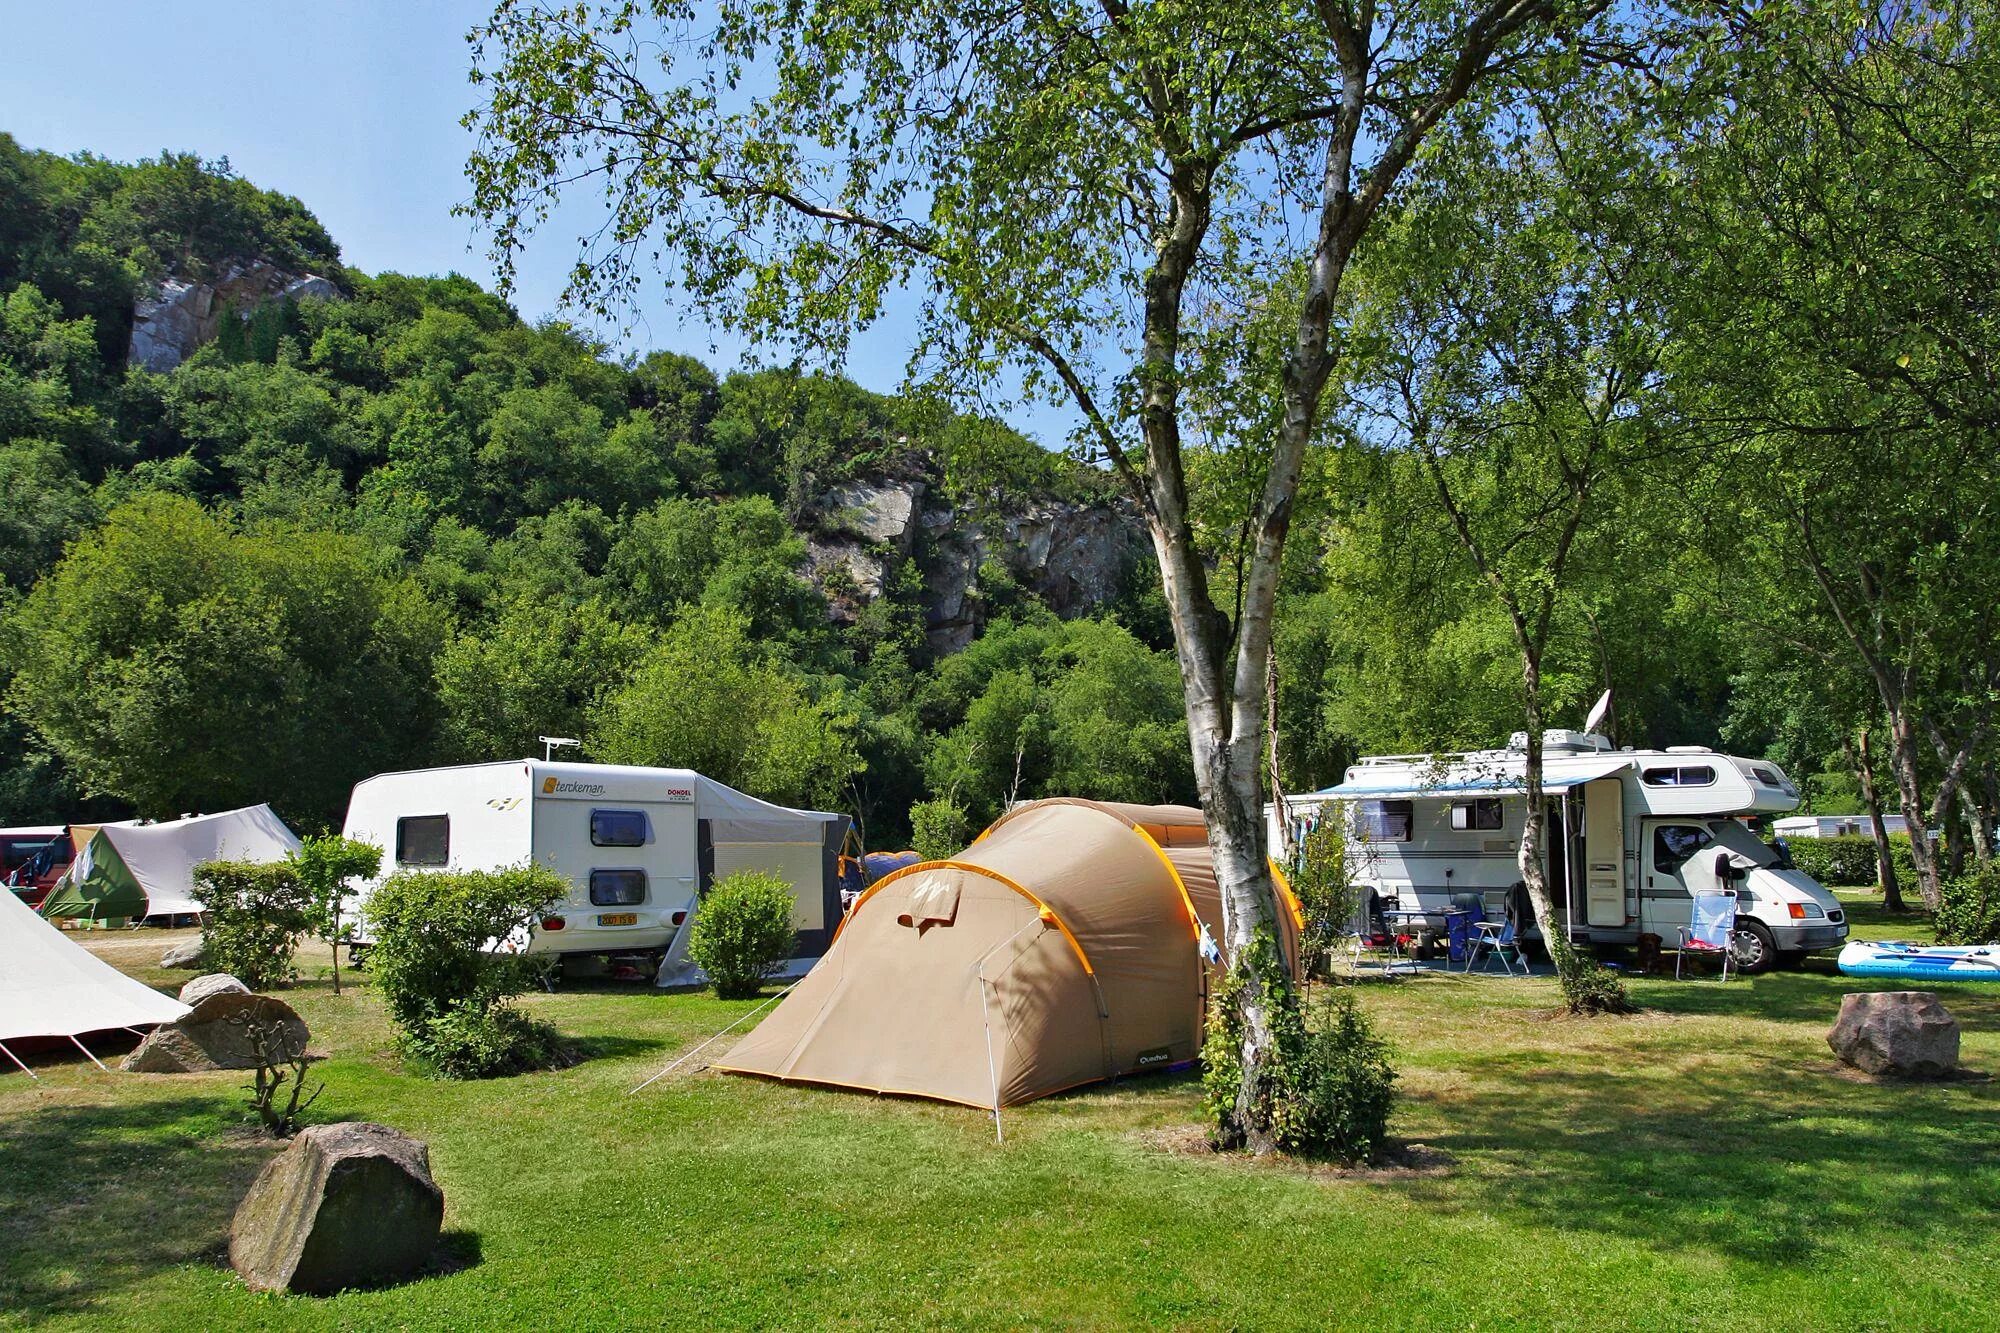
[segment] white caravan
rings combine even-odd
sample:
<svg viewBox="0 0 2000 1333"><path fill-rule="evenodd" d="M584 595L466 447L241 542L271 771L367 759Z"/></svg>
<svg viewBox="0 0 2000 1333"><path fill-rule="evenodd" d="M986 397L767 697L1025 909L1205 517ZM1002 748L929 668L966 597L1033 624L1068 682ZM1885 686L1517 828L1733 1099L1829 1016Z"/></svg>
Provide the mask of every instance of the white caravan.
<svg viewBox="0 0 2000 1333"><path fill-rule="evenodd" d="M1651 933L1672 949L1690 920L1692 893L1732 888L1739 896L1739 963L1750 972L1842 945L1849 929L1838 900L1738 820L1792 810L1800 792L1777 766L1696 747L1620 751L1596 733L1552 730L1544 736L1547 848L1543 859L1558 920L1575 944L1628 945ZM1442 935L1448 908L1475 906L1490 920L1511 911L1526 924L1525 894L1517 891L1519 837L1525 822L1525 733L1516 733L1506 750L1365 758L1347 770L1342 784L1284 802L1296 834L1338 809L1346 813L1351 871L1367 902L1425 914L1414 923L1424 935ZM1266 807L1275 837L1276 807Z"/></svg>
<svg viewBox="0 0 2000 1333"><path fill-rule="evenodd" d="M692 771L524 759L377 775L354 786L343 835L384 848L383 876L402 870L496 869L536 860L565 876L570 891L533 932L527 952L542 954L646 956L663 959L661 983L693 977L683 958L698 894L718 879L743 869L771 873L793 885L797 963L823 954L839 921L838 857L849 825L844 815L787 808L759 800ZM378 878L362 887L362 900L382 881Z"/></svg>

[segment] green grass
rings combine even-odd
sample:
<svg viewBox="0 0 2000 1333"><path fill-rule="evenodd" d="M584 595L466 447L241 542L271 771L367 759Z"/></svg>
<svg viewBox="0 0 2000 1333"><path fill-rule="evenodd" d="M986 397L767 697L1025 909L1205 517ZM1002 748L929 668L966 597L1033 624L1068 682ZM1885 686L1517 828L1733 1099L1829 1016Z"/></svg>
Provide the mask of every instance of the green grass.
<svg viewBox="0 0 2000 1333"><path fill-rule="evenodd" d="M1868 1083L1837 1072L1823 1038L1843 992L1863 988L1816 959L1809 971L1728 983L1637 979L1636 1019L1552 1020L1553 982L1438 976L1360 987L1365 1004L1395 1045L1404 1082L1393 1129L1450 1157L1442 1171L1344 1174L1173 1153L1156 1144L1196 1118L1197 1086L1188 1076L1132 1080L1009 1111L1004 1147L975 1111L701 1074L628 1091L689 1046L755 1006L629 989L531 997L528 1007L587 1042L592 1058L570 1070L465 1086L425 1082L397 1069L378 1004L365 987L336 999L316 980L291 995L328 1055L317 1119L377 1119L427 1139L448 1206L439 1270L398 1287L315 1300L250 1295L219 1258L232 1207L270 1149L243 1129L237 1076L106 1076L76 1061L40 1064L43 1083L0 1077L0 1323L101 1328L930 1327L1990 1327L2000 1290L2000 1085L1975 1080L1922 1087ZM2000 1071L2000 993L1950 990L1971 1069ZM1865 935L1921 934L1849 899ZM136 965L142 952L121 948L119 961L156 985L181 979Z"/></svg>

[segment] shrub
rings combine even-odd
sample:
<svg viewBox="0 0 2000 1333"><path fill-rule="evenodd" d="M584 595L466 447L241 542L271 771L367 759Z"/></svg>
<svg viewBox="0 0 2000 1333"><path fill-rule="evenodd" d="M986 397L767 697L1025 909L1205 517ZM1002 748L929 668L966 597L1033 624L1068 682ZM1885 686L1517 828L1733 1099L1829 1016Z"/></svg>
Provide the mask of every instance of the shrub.
<svg viewBox="0 0 2000 1333"><path fill-rule="evenodd" d="M287 863L266 864L212 860L194 867L197 896L204 905L203 954L208 967L234 976L254 991L288 983L296 975L294 961L298 939L308 928L308 903L293 867Z"/></svg>
<svg viewBox="0 0 2000 1333"><path fill-rule="evenodd" d="M1787 839L1786 843L1793 865L1826 886L1866 887L1879 885L1874 840L1869 836L1842 835L1831 837L1799 837ZM1889 837L1892 859L1901 887L1908 892L1914 886L1916 877L1907 834L1891 833Z"/></svg>
<svg viewBox="0 0 2000 1333"><path fill-rule="evenodd" d="M1292 878L1292 886L1298 898L1304 921L1300 945L1309 969L1324 971L1328 951L1346 930L1359 905L1359 890L1349 874L1346 857L1346 840L1341 819L1330 817L1319 820L1302 839L1298 866Z"/></svg>
<svg viewBox="0 0 2000 1333"><path fill-rule="evenodd" d="M949 859L964 849L971 838L968 813L964 806L951 799L935 799L914 804L909 812L912 831L911 846L926 860Z"/></svg>
<svg viewBox="0 0 2000 1333"><path fill-rule="evenodd" d="M1946 943L1979 944L2000 941L2000 865L1988 864L1973 868L1965 874L1944 882L1941 904L1933 918L1938 941Z"/></svg>
<svg viewBox="0 0 2000 1333"><path fill-rule="evenodd" d="M382 852L378 846L337 836L304 838L301 847L287 857L297 877L307 904L308 929L333 946L333 993L340 994L339 945L347 932L342 920L353 880L371 877L379 871Z"/></svg>
<svg viewBox="0 0 2000 1333"><path fill-rule="evenodd" d="M791 884L775 876L746 870L723 878L702 897L689 939L688 957L707 974L718 997L732 999L756 996L765 978L790 954L795 935L792 920L794 893Z"/></svg>
<svg viewBox="0 0 2000 1333"><path fill-rule="evenodd" d="M1626 1014L1634 1012L1636 1007L1630 999L1620 976L1602 965L1588 951L1562 941L1555 941L1550 948L1557 969L1559 985L1566 1011L1573 1014Z"/></svg>
<svg viewBox="0 0 2000 1333"><path fill-rule="evenodd" d="M524 945L534 924L567 893L567 881L547 867L532 864L495 871L407 872L390 877L370 898L365 911L374 939L370 954L371 971L399 1030L398 1047L416 1068L442 1078L479 1077L550 1065L561 1058L560 1039L547 1025L531 1022L505 1003L530 985L538 964L516 952L495 952L497 945Z"/></svg>
<svg viewBox="0 0 2000 1333"><path fill-rule="evenodd" d="M1243 1031L1238 999L1247 984L1265 987L1266 1011L1271 1016L1273 1047L1266 1070L1253 1092L1255 1118L1269 1129L1280 1152L1361 1162L1378 1154L1385 1145L1395 1077L1385 1042L1375 1033L1349 990L1334 991L1311 1029L1284 983L1277 948L1268 931L1260 931L1211 996L1203 1054L1204 1105L1210 1119L1212 1140L1219 1149L1242 1146L1225 1128L1234 1111L1242 1077L1240 1055Z"/></svg>

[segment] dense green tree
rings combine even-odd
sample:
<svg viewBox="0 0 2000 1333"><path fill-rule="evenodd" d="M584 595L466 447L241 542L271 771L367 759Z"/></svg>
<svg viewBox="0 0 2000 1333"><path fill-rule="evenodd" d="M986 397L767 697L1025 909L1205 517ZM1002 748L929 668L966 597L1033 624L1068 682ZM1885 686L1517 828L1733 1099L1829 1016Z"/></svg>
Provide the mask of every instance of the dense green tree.
<svg viewBox="0 0 2000 1333"><path fill-rule="evenodd" d="M508 603L483 633L460 635L442 652L436 667L442 720L440 741L445 757L466 763L537 754L542 735L583 736L595 712L623 683L648 646L645 632L620 622L598 601L575 604L524 596Z"/></svg>

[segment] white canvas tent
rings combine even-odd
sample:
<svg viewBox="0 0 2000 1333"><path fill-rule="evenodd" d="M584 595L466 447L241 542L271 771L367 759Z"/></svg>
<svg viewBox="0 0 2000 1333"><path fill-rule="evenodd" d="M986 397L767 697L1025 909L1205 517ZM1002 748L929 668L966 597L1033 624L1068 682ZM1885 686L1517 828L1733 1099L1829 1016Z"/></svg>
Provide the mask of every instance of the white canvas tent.
<svg viewBox="0 0 2000 1333"><path fill-rule="evenodd" d="M125 821L72 830L79 845L70 869L50 893L41 910L45 916L97 919L192 914L203 910L193 890L194 866L209 860L236 860L263 863L278 861L300 846L300 840L266 804L159 823Z"/></svg>
<svg viewBox="0 0 2000 1333"><path fill-rule="evenodd" d="M27 1038L67 1038L81 1049L80 1034L111 1029L129 1029L176 1020L190 1011L187 1006L121 973L62 934L11 893L0 891L0 1052L26 1072L26 1068L4 1043Z"/></svg>

